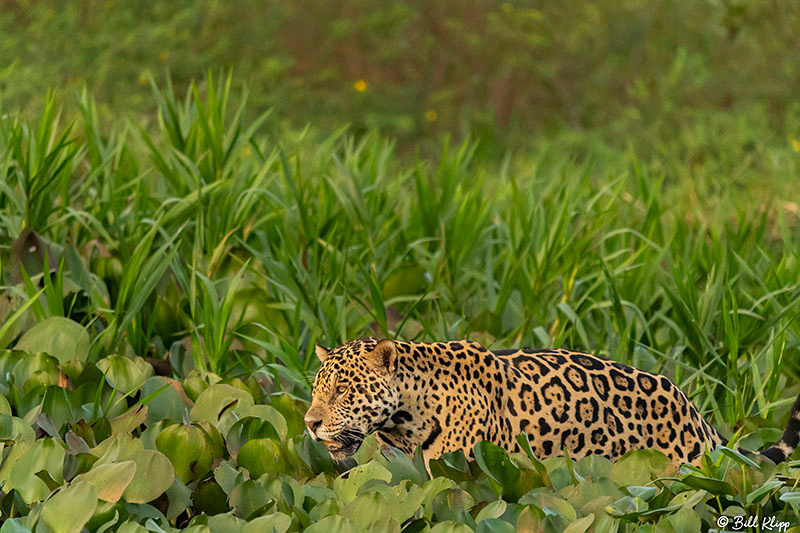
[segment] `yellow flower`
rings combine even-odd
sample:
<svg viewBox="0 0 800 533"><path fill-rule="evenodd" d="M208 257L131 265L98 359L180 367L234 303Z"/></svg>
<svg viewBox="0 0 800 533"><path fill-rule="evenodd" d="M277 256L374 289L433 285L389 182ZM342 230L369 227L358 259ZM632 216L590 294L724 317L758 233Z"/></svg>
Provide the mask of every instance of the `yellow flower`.
<svg viewBox="0 0 800 533"><path fill-rule="evenodd" d="M798 152L800 152L800 140L794 137L790 137L790 140L793 151Z"/></svg>
<svg viewBox="0 0 800 533"><path fill-rule="evenodd" d="M358 92L362 92L366 91L367 87L367 83L364 80L360 79L353 84L354 89Z"/></svg>
<svg viewBox="0 0 800 533"><path fill-rule="evenodd" d="M424 117L427 122L432 122L436 121L438 117L438 113L434 110L432 109L428 109L430 110L425 111Z"/></svg>
<svg viewBox="0 0 800 533"><path fill-rule="evenodd" d="M167 50L163 50L159 55L160 58L162 62L164 62L168 61L169 57L169 51Z"/></svg>
<svg viewBox="0 0 800 533"><path fill-rule="evenodd" d="M145 71L141 71L139 76L138 79L138 84L143 86L147 84L149 79L147 74Z"/></svg>

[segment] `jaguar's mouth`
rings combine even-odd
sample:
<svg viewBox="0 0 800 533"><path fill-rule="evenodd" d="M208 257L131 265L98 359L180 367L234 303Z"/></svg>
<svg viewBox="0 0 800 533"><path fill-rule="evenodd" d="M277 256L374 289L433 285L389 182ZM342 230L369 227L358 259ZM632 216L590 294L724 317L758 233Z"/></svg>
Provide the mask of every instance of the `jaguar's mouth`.
<svg viewBox="0 0 800 533"><path fill-rule="evenodd" d="M348 434L337 437L337 440L321 440L326 445L331 456L335 460L343 460L352 456L358 449L364 438L354 436Z"/></svg>

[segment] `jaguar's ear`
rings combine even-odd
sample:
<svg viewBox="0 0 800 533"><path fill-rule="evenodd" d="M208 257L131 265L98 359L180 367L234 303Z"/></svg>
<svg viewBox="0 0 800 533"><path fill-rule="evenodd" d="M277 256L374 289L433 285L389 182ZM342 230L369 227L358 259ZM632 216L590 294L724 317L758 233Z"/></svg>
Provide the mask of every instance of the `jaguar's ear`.
<svg viewBox="0 0 800 533"><path fill-rule="evenodd" d="M374 370L383 375L391 376L395 373L397 361L397 347L393 340L382 340L370 353L366 354L367 361Z"/></svg>
<svg viewBox="0 0 800 533"><path fill-rule="evenodd" d="M318 358L321 362L325 360L328 356L329 354L329 349L326 348L316 343L315 348L315 352Z"/></svg>

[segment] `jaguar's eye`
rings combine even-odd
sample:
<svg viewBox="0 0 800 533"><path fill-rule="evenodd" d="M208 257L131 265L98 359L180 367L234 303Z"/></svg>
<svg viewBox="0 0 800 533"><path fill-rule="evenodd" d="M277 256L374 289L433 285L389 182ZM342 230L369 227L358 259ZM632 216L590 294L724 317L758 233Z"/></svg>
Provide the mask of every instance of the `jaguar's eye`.
<svg viewBox="0 0 800 533"><path fill-rule="evenodd" d="M342 394L346 392L347 390L348 389L344 386L340 386L336 388L337 394Z"/></svg>

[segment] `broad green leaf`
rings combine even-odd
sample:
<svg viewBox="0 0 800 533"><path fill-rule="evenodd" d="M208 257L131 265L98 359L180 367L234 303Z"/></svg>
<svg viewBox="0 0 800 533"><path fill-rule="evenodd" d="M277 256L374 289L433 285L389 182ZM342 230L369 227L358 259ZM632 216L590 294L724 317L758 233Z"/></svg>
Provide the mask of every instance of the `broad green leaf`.
<svg viewBox="0 0 800 533"><path fill-rule="evenodd" d="M469 526L452 521L448 520L437 524L430 529L430 533L472 533L473 531Z"/></svg>
<svg viewBox="0 0 800 533"><path fill-rule="evenodd" d="M240 533L245 522L238 518L228 513L222 513L208 518L208 527L211 533Z"/></svg>
<svg viewBox="0 0 800 533"><path fill-rule="evenodd" d="M256 518L248 522L242 529L242 533L259 533L265 531L269 531L277 533L286 533L291 525L291 519L288 515L281 513L274 513Z"/></svg>
<svg viewBox="0 0 800 533"><path fill-rule="evenodd" d="M160 432L156 439L156 445L159 451L169 459L175 469L175 473L185 484L200 478L210 471L214 457L211 446L207 441L204 432L199 428L193 425L174 424Z"/></svg>
<svg viewBox="0 0 800 533"><path fill-rule="evenodd" d="M227 430L237 421L230 416L223 424L219 422L233 411L240 412L254 405L252 396L247 392L226 384L216 384L210 386L201 393L190 412L190 421L205 421L216 426L223 435L227 435Z"/></svg>
<svg viewBox="0 0 800 533"><path fill-rule="evenodd" d="M328 516L324 518L305 529L305 533L361 533L361 530L349 519L339 516Z"/></svg>
<svg viewBox="0 0 800 533"><path fill-rule="evenodd" d="M110 355L99 360L96 364L97 368L106 375L106 380L111 388L115 388L123 394L130 394L140 389L144 384L147 378L153 375L153 368L142 359L138 357L134 360L128 358L120 355Z"/></svg>
<svg viewBox="0 0 800 533"><path fill-rule="evenodd" d="M249 471L252 478L256 479L268 472L277 472L281 470L283 460L281 455L280 445L272 439L267 438L248 440L239 450L237 457L237 464Z"/></svg>
<svg viewBox="0 0 800 533"><path fill-rule="evenodd" d="M281 441L286 440L288 433L288 429L286 425L286 421L281 413L276 409L270 405L259 405L261 404L243 408L239 412L239 417L243 418L247 416L251 416L270 423L278 433L278 437Z"/></svg>
<svg viewBox="0 0 800 533"><path fill-rule="evenodd" d="M683 507L673 514L666 516L659 521L656 530L659 533L681 533L691 531L701 531L703 526L700 516L693 509Z"/></svg>
<svg viewBox="0 0 800 533"><path fill-rule="evenodd" d="M644 449L635 449L627 452L613 464L610 479L620 485L629 485L646 486L653 480L664 476L672 464L664 454L656 450Z"/></svg>
<svg viewBox="0 0 800 533"><path fill-rule="evenodd" d="M9 403L6 398L2 395L0 395L0 415L11 415L12 411Z"/></svg>
<svg viewBox="0 0 800 533"><path fill-rule="evenodd" d="M199 481L194 490L188 489L188 495L191 499L192 508L195 513L200 512L211 515L227 512L229 510L228 501L228 496L222 489L215 478L204 479ZM180 481L176 476L176 484L184 485ZM170 499L170 510L172 507L172 499ZM168 518L173 512L168 511ZM175 488L174 484L171 490ZM168 490L168 496L170 495Z"/></svg>
<svg viewBox="0 0 800 533"><path fill-rule="evenodd" d="M484 473L499 485L504 495L511 496L512 501L519 497L519 489L518 484L520 477L520 470L513 462L509 456L507 451L495 444L486 441L482 441L475 445L474 454L478 465Z"/></svg>
<svg viewBox="0 0 800 533"><path fill-rule="evenodd" d="M39 385L58 385L60 376L59 365L58 360L54 357L44 353L33 353L22 356L14 366L12 371L17 389L21 389L24 394Z"/></svg>
<svg viewBox="0 0 800 533"><path fill-rule="evenodd" d="M78 533L93 515L97 506L97 494L94 486L84 481L79 481L62 488L54 496L43 504L41 517L54 533Z"/></svg>
<svg viewBox="0 0 800 533"><path fill-rule="evenodd" d="M475 522L479 523L483 520L490 518L499 518L506 511L507 503L502 500L496 500L489 503L482 509L480 511L475 518Z"/></svg>
<svg viewBox="0 0 800 533"><path fill-rule="evenodd" d="M175 475L173 468L168 458L158 451L152 450L140 450L125 458L136 462L136 473L124 492L122 497L129 503L145 503L153 500L162 494L172 485Z"/></svg>
<svg viewBox="0 0 800 533"><path fill-rule="evenodd" d="M357 466L347 472L347 479L341 476L335 479L334 484L334 490L341 501L346 504L354 500L361 486L370 481L377 480L381 480L387 482L391 481L392 476L390 472L375 461L366 464Z"/></svg>
<svg viewBox="0 0 800 533"><path fill-rule="evenodd" d="M495 518L488 518L479 522L475 530L475 533L514 533L517 531L516 527L508 522Z"/></svg>
<svg viewBox="0 0 800 533"><path fill-rule="evenodd" d="M70 319L57 316L53 316L37 324L25 333L16 345L15 349L31 353L44 352L56 358L61 364L76 358L84 363L88 358L90 346L90 336L84 327Z"/></svg>
<svg viewBox="0 0 800 533"><path fill-rule="evenodd" d="M275 427L268 421L250 416L246 416L232 425L226 436L226 441L228 450L231 455L235 456L243 445L250 440L264 438L270 438L280 442L280 437Z"/></svg>
<svg viewBox="0 0 800 533"><path fill-rule="evenodd" d="M578 519L570 524L564 531L564 533L583 533L587 531L591 526L594 521L595 515L591 514Z"/></svg>
<svg viewBox="0 0 800 533"><path fill-rule="evenodd" d="M11 485L20 495L25 502L29 504L46 498L52 492L42 480L34 474L43 470L54 480L58 483L62 482L62 472L65 454L64 448L53 438L37 439L13 465L10 474Z"/></svg>
<svg viewBox="0 0 800 533"><path fill-rule="evenodd" d="M97 498L109 502L117 502L121 497L123 493L134 477L136 470L136 462L128 460L117 463L109 463L96 465L87 472L77 477L76 480L82 480L93 486L96 490Z"/></svg>
<svg viewBox="0 0 800 533"><path fill-rule="evenodd" d="M246 520L250 518L255 512L266 506L269 501L268 496L263 486L259 483L253 480L248 480L237 485L232 491L230 495L230 504L235 510L238 516Z"/></svg>
<svg viewBox="0 0 800 533"><path fill-rule="evenodd" d="M0 414L0 442L7 441L17 442L18 441L33 441L35 437L34 429L22 419L17 417L6 414Z"/></svg>
<svg viewBox="0 0 800 533"><path fill-rule="evenodd" d="M174 422L180 422L191 407L191 403L183 391L183 387L178 381L162 376L152 376L145 381L141 389L142 398L153 394L157 394L151 400L146 403L147 409L147 424L149 425L161 420L170 420Z"/></svg>
<svg viewBox="0 0 800 533"><path fill-rule="evenodd" d="M527 505L532 504L546 512L552 511L563 517L569 522L576 520L577 514L574 507L566 500L560 497L558 494L543 488L539 488L531 491L520 498L519 503L523 505Z"/></svg>
<svg viewBox="0 0 800 533"><path fill-rule="evenodd" d="M24 519L20 518L14 518L12 519L6 519L0 528L0 533L31 533L31 530L23 525Z"/></svg>
<svg viewBox="0 0 800 533"><path fill-rule="evenodd" d="M474 498L467 492L459 488L453 488L439 492L432 500L431 504L436 521L459 521L464 513L469 511L475 503Z"/></svg>

